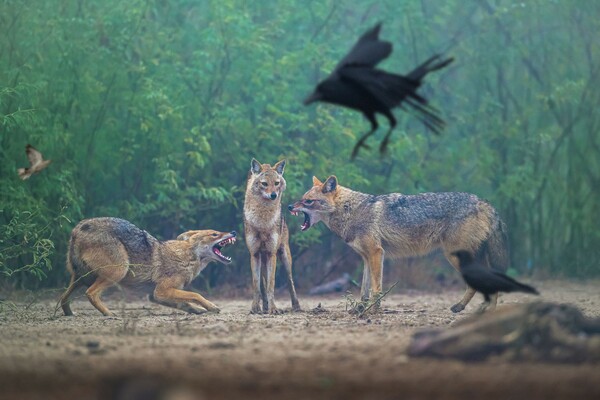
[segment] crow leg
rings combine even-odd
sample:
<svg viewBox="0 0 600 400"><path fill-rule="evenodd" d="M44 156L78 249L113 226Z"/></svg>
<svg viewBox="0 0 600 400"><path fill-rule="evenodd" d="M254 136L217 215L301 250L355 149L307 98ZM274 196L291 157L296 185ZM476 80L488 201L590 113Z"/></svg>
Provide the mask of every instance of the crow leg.
<svg viewBox="0 0 600 400"><path fill-rule="evenodd" d="M491 299L490 295L486 293L482 293L484 297L484 301L480 306L477 312L478 313L483 313L488 310L489 307L490 309L491 303ZM491 295L494 296L496 295ZM495 308L495 303L494 306Z"/></svg>
<svg viewBox="0 0 600 400"><path fill-rule="evenodd" d="M378 126L374 112L369 114L365 114L365 117L370 121L371 125L371 130L361 137L354 147L352 152L351 159L353 160L356 156L361 147L368 148L370 147L364 143L368 137L369 137L377 130Z"/></svg>
<svg viewBox="0 0 600 400"><path fill-rule="evenodd" d="M395 118L391 112L388 111L383 114L388 118L390 124L390 128L380 145L380 149L379 150L381 155L385 154L387 151L388 142L392 132L396 126L397 122Z"/></svg>

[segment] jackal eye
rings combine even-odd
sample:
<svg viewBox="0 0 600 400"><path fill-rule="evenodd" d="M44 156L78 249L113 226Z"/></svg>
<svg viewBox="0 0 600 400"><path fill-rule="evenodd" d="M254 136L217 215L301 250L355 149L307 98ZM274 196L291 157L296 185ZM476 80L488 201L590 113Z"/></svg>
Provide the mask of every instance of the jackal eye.
<svg viewBox="0 0 600 400"><path fill-rule="evenodd" d="M275 186L279 186L280 182L278 181L276 181L275 184Z"/></svg>
<svg viewBox="0 0 600 400"><path fill-rule="evenodd" d="M313 204L314 200L305 200L304 203L308 205L309 205Z"/></svg>
<svg viewBox="0 0 600 400"><path fill-rule="evenodd" d="M262 183L261 181L261 185L264 187L267 187L268 185L268 183L263 181Z"/></svg>
<svg viewBox="0 0 600 400"><path fill-rule="evenodd" d="M216 233L211 234L212 237L216 237L220 236Z"/></svg>

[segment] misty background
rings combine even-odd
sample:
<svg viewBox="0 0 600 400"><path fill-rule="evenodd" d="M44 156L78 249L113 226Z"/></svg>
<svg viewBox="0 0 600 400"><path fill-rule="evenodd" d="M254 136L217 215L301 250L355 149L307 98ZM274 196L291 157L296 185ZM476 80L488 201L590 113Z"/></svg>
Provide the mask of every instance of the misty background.
<svg viewBox="0 0 600 400"><path fill-rule="evenodd" d="M195 1L187 0L21 1L3 0L0 11L0 289L58 287L66 285L65 256L71 229L83 218L113 216L127 219L160 239L171 239L188 229L243 230L242 213L246 176L252 157L270 165L286 157L284 206L297 199L311 186L313 174L322 179L334 173L343 186L370 193L444 191L467 191L491 201L507 224L511 248L511 273L541 276L598 277L600 257L599 203L600 185L600 2L572 0L535 0L524 2L502 0L338 1ZM397 109L398 123L385 158L376 152L387 122L369 142L374 150L361 152L353 163L349 159L353 145L370 126L359 113L324 104L304 108L301 101L331 70L361 34L383 20L382 39L392 41L395 52L379 66L391 72L404 73L437 52L457 59L448 68L429 75L421 92L439 109L448 126L441 136L435 136L413 117ZM301 218L287 214L297 287L302 290L347 271L357 279L363 269L359 258L321 224L301 234ZM441 256L422 259L386 261L386 288L392 275L406 286L461 280ZM235 260L231 266L211 264L194 283L203 289L250 287L249 255L242 240L225 252ZM29 142L54 163L27 181L19 180L15 169L29 165L24 150Z"/></svg>

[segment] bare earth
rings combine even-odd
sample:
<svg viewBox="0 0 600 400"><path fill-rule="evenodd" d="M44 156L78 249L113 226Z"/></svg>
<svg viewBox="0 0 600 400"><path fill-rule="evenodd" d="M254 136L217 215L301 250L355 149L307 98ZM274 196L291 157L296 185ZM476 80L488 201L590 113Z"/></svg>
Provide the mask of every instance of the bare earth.
<svg viewBox="0 0 600 400"><path fill-rule="evenodd" d="M107 304L120 318L104 317L81 296L73 302L74 317L54 316L55 304L53 300L42 300L28 306L21 301L5 302L0 313L0 399L212 399L236 398L287 399L423 399L493 398L502 399L600 398L600 365L530 364L509 364L494 360L483 363L471 363L407 358L406 351L411 334L420 328L446 326L473 313L482 299L477 296L462 314L454 315L448 309L462 295L462 291L454 290L439 293L406 291L386 297L383 313L362 320L348 314L341 295L319 298L300 296L304 312L273 316L249 314L250 301L210 298L223 309L220 314L190 315L141 300L124 301L119 292L108 297ZM545 281L537 285L544 300L573 303L589 316L600 316L600 282ZM533 297L517 294L502 296L500 307L509 303L533 301ZM278 293L279 306L290 307L285 293ZM319 302L327 312L312 312Z"/></svg>

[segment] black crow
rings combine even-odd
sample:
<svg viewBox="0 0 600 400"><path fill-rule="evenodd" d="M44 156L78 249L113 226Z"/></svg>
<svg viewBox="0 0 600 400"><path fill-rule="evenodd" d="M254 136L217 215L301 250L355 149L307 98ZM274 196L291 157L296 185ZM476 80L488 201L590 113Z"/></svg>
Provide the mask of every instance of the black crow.
<svg viewBox="0 0 600 400"><path fill-rule="evenodd" d="M440 61L440 55L435 55L405 76L390 73L374 67L381 61L388 57L392 51L392 43L379 40L380 22L375 27L363 34L351 50L338 64L330 75L318 84L314 92L304 100L305 106L316 101L321 101L339 105L360 111L371 122L371 130L360 138L353 149L352 158L356 156L360 147L369 147L364 144L365 140L375 132L378 127L375 115L377 113L383 114L389 120L390 128L380 146L380 152L385 153L391 132L398 123L391 111L392 108L402 106L403 102L409 106L419 120L438 135L446 123L437 115L437 110L428 105L428 101L416 92L422 83L422 79L430 72L443 68L452 62L453 57Z"/></svg>
<svg viewBox="0 0 600 400"><path fill-rule="evenodd" d="M460 250L451 254L458 258L461 273L465 281L470 287L483 294L485 300L488 304L490 301L490 295L500 292L521 292L539 295L539 292L534 288L528 285L519 282L499 271L487 268L479 263L475 262L474 256L469 252L464 250Z"/></svg>

